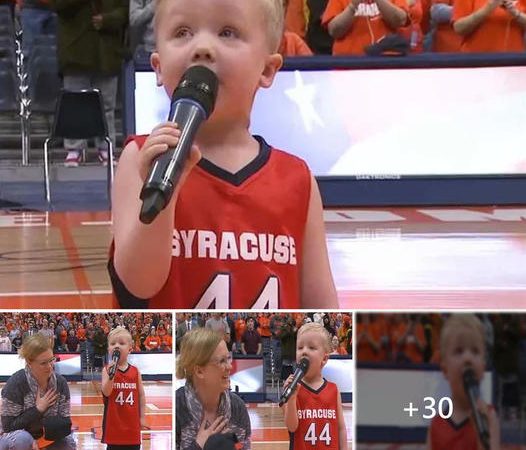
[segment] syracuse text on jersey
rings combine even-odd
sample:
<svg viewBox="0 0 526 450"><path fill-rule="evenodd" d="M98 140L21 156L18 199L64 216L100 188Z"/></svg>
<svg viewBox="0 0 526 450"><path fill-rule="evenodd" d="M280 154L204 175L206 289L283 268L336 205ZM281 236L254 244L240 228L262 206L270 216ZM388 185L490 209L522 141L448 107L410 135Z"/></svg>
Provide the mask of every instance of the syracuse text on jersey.
<svg viewBox="0 0 526 450"><path fill-rule="evenodd" d="M336 409L298 409L297 413L298 415L298 419L336 419Z"/></svg>
<svg viewBox="0 0 526 450"><path fill-rule="evenodd" d="M272 262L283 264L297 265L295 240L292 236L249 232L237 233L230 231L217 232L206 230L180 230L174 229L173 240L172 256L184 258L204 258L226 260L238 260Z"/></svg>
<svg viewBox="0 0 526 450"><path fill-rule="evenodd" d="M137 387L136 383L117 382L114 382L114 386L113 384L114 389L137 389Z"/></svg>

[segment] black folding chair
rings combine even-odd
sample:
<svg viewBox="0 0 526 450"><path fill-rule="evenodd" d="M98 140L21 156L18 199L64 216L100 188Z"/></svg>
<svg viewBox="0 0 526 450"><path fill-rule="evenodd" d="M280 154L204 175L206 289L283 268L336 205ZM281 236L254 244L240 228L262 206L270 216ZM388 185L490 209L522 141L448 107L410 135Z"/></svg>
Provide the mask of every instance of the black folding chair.
<svg viewBox="0 0 526 450"><path fill-rule="evenodd" d="M107 183L108 199L111 206L111 188L114 176L114 164L113 145L108 134L108 128L101 95L99 90L95 89L72 91L61 89L57 102L53 126L50 134L44 143L44 164L45 194L48 205L51 201L49 170L49 156L48 147L50 142L56 138L77 139L87 139L95 137L104 138L108 145Z"/></svg>

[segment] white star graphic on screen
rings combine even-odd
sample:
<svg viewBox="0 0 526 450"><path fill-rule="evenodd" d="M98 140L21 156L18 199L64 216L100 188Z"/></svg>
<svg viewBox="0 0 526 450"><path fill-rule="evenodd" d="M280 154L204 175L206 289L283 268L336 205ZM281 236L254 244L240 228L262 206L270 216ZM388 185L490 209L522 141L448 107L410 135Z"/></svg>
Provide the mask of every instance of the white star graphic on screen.
<svg viewBox="0 0 526 450"><path fill-rule="evenodd" d="M294 102L297 104L306 130L310 134L313 130L313 126L315 123L321 127L325 127L325 125L316 111L314 107L314 97L316 93L316 86L313 84L304 85L300 71L295 71L295 78L296 84L294 88L285 90L286 95Z"/></svg>

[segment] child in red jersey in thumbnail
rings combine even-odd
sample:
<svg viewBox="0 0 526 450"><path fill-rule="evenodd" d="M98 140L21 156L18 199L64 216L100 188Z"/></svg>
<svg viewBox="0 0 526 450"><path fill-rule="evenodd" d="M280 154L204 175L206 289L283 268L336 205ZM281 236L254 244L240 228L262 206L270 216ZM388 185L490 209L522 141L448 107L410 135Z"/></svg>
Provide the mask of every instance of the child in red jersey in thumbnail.
<svg viewBox="0 0 526 450"><path fill-rule="evenodd" d="M104 404L104 410L102 430L102 442L107 443L107 450L140 450L141 444L141 428L146 426L145 417L145 394L141 376L138 369L127 361L128 356L132 349L133 343L132 336L125 328L117 327L108 334L108 347L110 356L117 347L120 351L120 357L116 365L113 378L109 377L114 363L110 363L102 372L102 389Z"/></svg>
<svg viewBox="0 0 526 450"><path fill-rule="evenodd" d="M122 307L225 309L337 308L337 298L328 260L321 199L317 184L305 162L266 143L265 139L249 134L250 116L254 98L259 88L269 88L283 62L277 50L282 38L284 16L282 0L158 0L155 21L157 49L150 58L159 83L171 97L184 72L191 66L204 65L215 72L219 81L218 96L214 111L206 122L201 125L181 183L177 187L170 203L150 225L139 222L141 203L139 196L153 159L178 143L180 131L175 123L161 123L149 135L131 137L122 154L115 179L113 195L114 243L109 263L109 269L116 297Z"/></svg>
<svg viewBox="0 0 526 450"><path fill-rule="evenodd" d="M298 362L303 358L307 358L309 362L309 368L295 391L283 406L286 425L289 431L291 442L290 449L297 450L308 450L321 448L329 450L347 450L347 436L340 394L336 385L324 379L320 373L327 362L331 348L330 335L323 325L316 323L307 323L298 330L296 350L296 358ZM284 383L284 389L292 382L293 374Z"/></svg>
<svg viewBox="0 0 526 450"><path fill-rule="evenodd" d="M483 447L478 436L469 399L465 391L463 379L466 370L471 370L479 383L483 377L486 365L486 356L484 327L476 316L468 314L457 314L451 316L444 325L441 334L440 342L441 364L444 375L450 384L453 412L449 420L438 416L433 417L428 433L427 442L427 450L481 450ZM499 422L494 409L488 405L480 398L477 406L483 421L486 421L489 433L489 450L500 450L500 431Z"/></svg>

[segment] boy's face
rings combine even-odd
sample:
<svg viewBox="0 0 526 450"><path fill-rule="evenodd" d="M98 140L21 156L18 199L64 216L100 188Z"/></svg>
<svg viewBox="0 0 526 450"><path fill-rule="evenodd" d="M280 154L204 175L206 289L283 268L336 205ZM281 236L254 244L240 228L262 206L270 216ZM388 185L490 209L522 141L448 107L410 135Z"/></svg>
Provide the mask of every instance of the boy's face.
<svg viewBox="0 0 526 450"><path fill-rule="evenodd" d="M157 14L157 52L151 56L152 67L156 70L158 83L164 86L169 95L173 93L183 74L190 66L203 65L214 71L218 77L219 83L218 97L214 116L233 117L246 116L250 111L255 93L258 87L269 87L282 61L281 56L271 53L264 11L260 1L232 0L186 0L170 1L165 0Z"/></svg>
<svg viewBox="0 0 526 450"><path fill-rule="evenodd" d="M125 334L118 334L111 337L108 342L108 349L110 357L115 349L118 348L120 352L119 364L124 364L127 360L128 356L132 349L131 343L128 336Z"/></svg>
<svg viewBox="0 0 526 450"><path fill-rule="evenodd" d="M328 354L324 344L324 338L320 333L313 331L308 331L298 336L296 348L296 359L298 363L305 356L310 362L306 376L311 377L319 375L328 358Z"/></svg>
<svg viewBox="0 0 526 450"><path fill-rule="evenodd" d="M442 369L446 378L449 382L454 395L463 395L463 374L468 368L473 370L478 381L483 378L485 366L485 352L484 343L476 331L465 330L452 333L447 343L445 355L442 356Z"/></svg>

